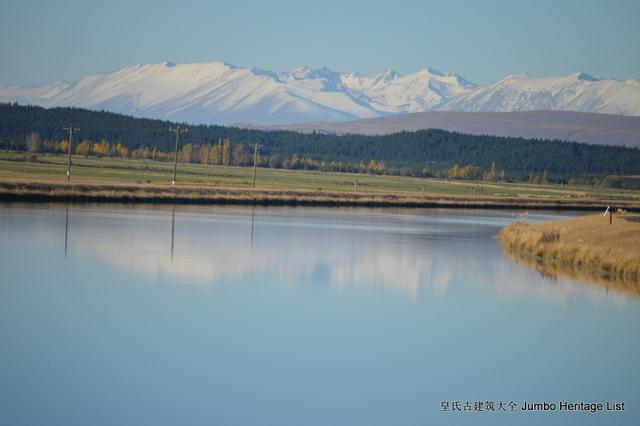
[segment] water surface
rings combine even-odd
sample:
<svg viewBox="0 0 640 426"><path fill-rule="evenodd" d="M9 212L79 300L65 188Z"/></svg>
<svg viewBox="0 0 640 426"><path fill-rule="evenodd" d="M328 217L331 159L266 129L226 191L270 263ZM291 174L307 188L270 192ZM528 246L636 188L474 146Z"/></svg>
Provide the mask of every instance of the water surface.
<svg viewBox="0 0 640 426"><path fill-rule="evenodd" d="M106 206L0 204L0 425L174 425L178 424L255 425L592 424L637 424L640 420L640 343L636 327L640 320L640 300L623 293L570 278L548 278L505 257L495 237L501 227L513 221L517 213L505 211L395 209ZM441 402L513 401L517 403L550 401L625 402L625 411L596 413L442 412ZM561 214L543 213L530 216L532 221L558 219Z"/></svg>

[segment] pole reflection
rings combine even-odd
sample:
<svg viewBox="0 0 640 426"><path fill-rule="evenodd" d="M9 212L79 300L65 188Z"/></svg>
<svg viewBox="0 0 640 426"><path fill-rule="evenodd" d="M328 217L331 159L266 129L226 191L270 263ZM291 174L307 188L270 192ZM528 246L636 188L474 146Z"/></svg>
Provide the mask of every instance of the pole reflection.
<svg viewBox="0 0 640 426"><path fill-rule="evenodd" d="M69 215L69 207L67 204L66 208L65 221L65 234L64 253L64 257L66 260L68 249L68 235Z"/></svg>
<svg viewBox="0 0 640 426"><path fill-rule="evenodd" d="M173 263L174 251L174 244L175 224L175 205L172 205L172 211L171 232L171 263Z"/></svg>
<svg viewBox="0 0 640 426"><path fill-rule="evenodd" d="M255 211L255 207L252 207L251 216L251 249L253 249L254 243L254 229Z"/></svg>

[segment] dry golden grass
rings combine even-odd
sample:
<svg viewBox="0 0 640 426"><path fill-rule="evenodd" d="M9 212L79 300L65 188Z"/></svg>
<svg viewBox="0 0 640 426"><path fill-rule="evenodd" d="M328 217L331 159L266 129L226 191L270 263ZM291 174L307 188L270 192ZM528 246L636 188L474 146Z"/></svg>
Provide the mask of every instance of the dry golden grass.
<svg viewBox="0 0 640 426"><path fill-rule="evenodd" d="M640 279L640 215L628 213L624 214L615 214L611 226L608 216L604 217L600 214L580 217L573 219L539 224L515 223L508 226L501 231L499 237L512 252L531 255L548 262L595 273L603 276L619 278L636 281Z"/></svg>
<svg viewBox="0 0 640 426"><path fill-rule="evenodd" d="M563 197L505 196L474 196L455 194L428 194L341 192L324 190L273 188L259 185L255 188L197 183L180 184L173 186L167 184L88 181L80 183L63 180L35 180L30 178L12 177L0 183L0 201L48 201L111 202L237 204L315 205L437 207L504 208L593 210L602 206L602 200L589 198L575 199ZM640 201L634 200L618 200L619 205L630 209L640 208Z"/></svg>

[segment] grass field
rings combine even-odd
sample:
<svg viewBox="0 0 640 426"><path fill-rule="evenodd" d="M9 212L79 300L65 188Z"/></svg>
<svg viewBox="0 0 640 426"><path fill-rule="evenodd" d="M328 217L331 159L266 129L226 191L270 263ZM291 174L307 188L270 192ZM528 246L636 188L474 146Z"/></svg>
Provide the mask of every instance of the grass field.
<svg viewBox="0 0 640 426"><path fill-rule="evenodd" d="M572 187L557 185L538 185L515 183L500 183L440 180L390 176L357 175L353 174L259 168L257 172L256 191L267 192L281 191L294 192L312 192L318 194L355 194L354 182L357 177L357 194L374 196L393 195L399 197L443 196L470 199L489 199L518 198L593 203L599 206L611 202L623 203L627 207L640 207L640 191L586 187ZM134 185L138 188L169 188L174 164L150 160L129 160L109 158L89 158L73 156L71 183L97 186L104 185L116 186ZM66 184L66 157L62 155L38 155L36 161L27 161L24 153L0 152L0 180L4 183L31 183ZM228 191L235 189L247 191L252 189L252 169L248 167L232 167L178 163L177 188L224 189Z"/></svg>
<svg viewBox="0 0 640 426"><path fill-rule="evenodd" d="M601 214L584 216L568 220L534 224L517 222L508 226L501 231L499 237L508 249L516 255L531 256L552 264L617 279L636 281L640 278L640 214L615 214L610 225L610 217ZM634 289L638 289L637 284Z"/></svg>

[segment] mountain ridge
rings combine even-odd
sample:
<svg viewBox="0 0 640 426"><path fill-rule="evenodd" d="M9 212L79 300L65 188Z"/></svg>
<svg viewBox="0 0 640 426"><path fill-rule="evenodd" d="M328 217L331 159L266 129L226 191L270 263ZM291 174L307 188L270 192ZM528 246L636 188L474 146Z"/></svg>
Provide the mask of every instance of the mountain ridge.
<svg viewBox="0 0 640 426"><path fill-rule="evenodd" d="M266 126L314 121L345 121L428 111L460 111L501 112L547 110L576 111L640 116L640 84L636 81L597 78L581 71L561 77L532 77L526 74L511 74L489 85L478 85L455 73L446 74L429 67L404 75L388 69L372 76L356 72L339 72L326 68L295 67L288 71L278 72L254 68L242 68L220 61L191 64L176 64L168 61L157 64L143 64L85 76L72 83L57 81L47 85L27 87L19 86L0 86L0 102L14 102L48 107L69 106L122 113L143 118L156 118L200 124L228 124L243 122Z"/></svg>
<svg viewBox="0 0 640 426"><path fill-rule="evenodd" d="M288 130L303 133L324 133L340 135L348 134L375 135L384 135L407 131L438 129L473 135L491 135L495 136L572 141L591 144L622 146L640 148L640 117L567 111L526 111L504 112L428 111L422 112L341 122L308 122L285 125L258 126L247 123L234 123L235 127L269 130Z"/></svg>

